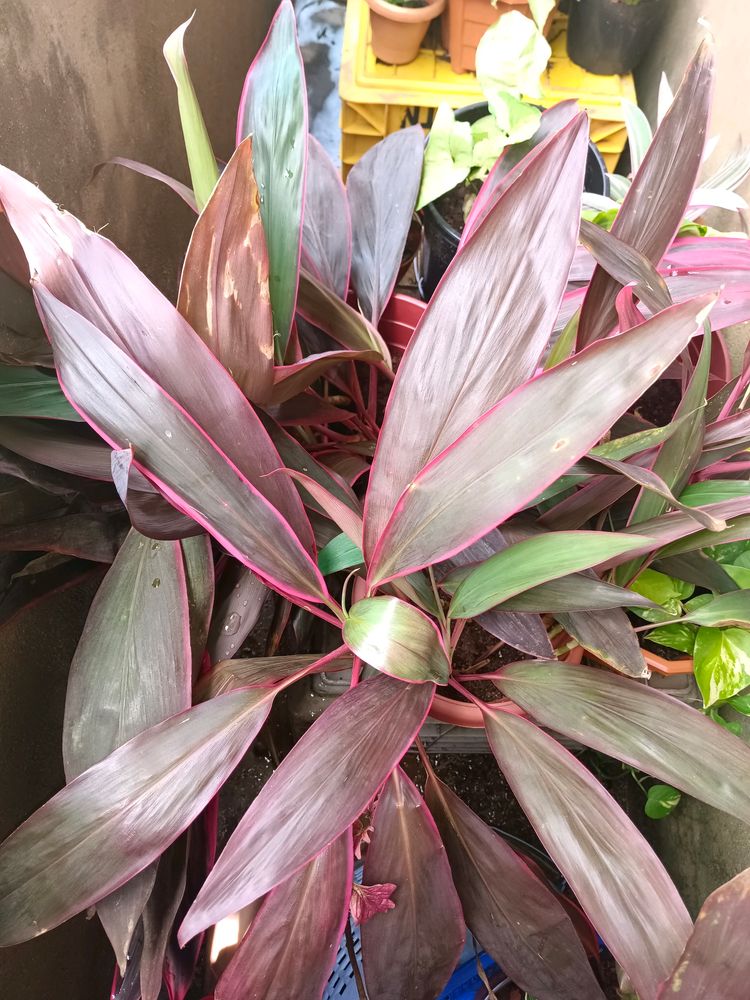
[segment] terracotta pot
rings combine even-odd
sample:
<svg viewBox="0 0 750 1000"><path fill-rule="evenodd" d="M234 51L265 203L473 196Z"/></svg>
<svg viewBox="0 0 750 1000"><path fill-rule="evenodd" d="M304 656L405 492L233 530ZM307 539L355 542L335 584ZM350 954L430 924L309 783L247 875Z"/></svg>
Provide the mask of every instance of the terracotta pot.
<svg viewBox="0 0 750 1000"><path fill-rule="evenodd" d="M371 45L376 58L386 63L398 65L410 62L415 59L431 21L442 13L447 0L427 0L426 6L415 8L398 6L385 0L367 0L370 11L371 35Z"/></svg>
<svg viewBox="0 0 750 1000"><path fill-rule="evenodd" d="M399 293L391 297L381 317L378 329L390 349L403 352L407 347L416 326L427 307L427 303L403 294Z"/></svg>
<svg viewBox="0 0 750 1000"><path fill-rule="evenodd" d="M488 0L448 0L448 5L442 21L442 37L443 45L450 54L451 68L457 73L476 70L476 50L479 42L486 29L495 24L501 15L515 9L531 18L531 10L526 0L499 0L495 6ZM554 13L553 9L543 30L547 34L551 26Z"/></svg>

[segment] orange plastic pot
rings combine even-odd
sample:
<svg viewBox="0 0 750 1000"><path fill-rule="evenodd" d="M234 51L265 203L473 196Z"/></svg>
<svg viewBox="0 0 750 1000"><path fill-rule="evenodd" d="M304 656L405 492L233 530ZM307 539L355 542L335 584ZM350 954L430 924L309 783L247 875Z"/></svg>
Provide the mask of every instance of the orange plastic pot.
<svg viewBox="0 0 750 1000"><path fill-rule="evenodd" d="M527 0L500 0L494 5L488 0L448 0L448 5L442 21L442 41L450 56L452 70L457 73L476 70L476 50L480 40L485 31L496 22L501 15L515 9L531 18L531 11ZM555 10L550 15L544 29L546 35L549 31Z"/></svg>
<svg viewBox="0 0 750 1000"><path fill-rule="evenodd" d="M371 45L376 58L383 62L396 65L408 63L415 59L431 21L443 12L447 0L428 0L424 7L402 7L384 0L366 0L370 9Z"/></svg>
<svg viewBox="0 0 750 1000"><path fill-rule="evenodd" d="M406 348L418 323L427 307L427 303L403 294L399 293L391 297L381 317L378 328L380 333L391 350L403 352Z"/></svg>

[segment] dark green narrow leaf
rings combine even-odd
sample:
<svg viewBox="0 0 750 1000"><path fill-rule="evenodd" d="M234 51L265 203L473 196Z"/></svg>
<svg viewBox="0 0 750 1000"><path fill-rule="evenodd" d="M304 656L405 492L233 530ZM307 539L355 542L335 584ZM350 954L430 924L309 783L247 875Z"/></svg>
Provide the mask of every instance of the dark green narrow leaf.
<svg viewBox="0 0 750 1000"><path fill-rule="evenodd" d="M33 367L0 365L0 417L41 417L80 422L81 418L66 399L53 372L45 373Z"/></svg>

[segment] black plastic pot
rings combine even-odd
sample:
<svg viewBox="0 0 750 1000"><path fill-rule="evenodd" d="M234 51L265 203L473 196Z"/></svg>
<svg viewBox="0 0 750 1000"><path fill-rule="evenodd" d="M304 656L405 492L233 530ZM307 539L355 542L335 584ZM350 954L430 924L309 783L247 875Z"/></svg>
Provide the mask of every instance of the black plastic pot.
<svg viewBox="0 0 750 1000"><path fill-rule="evenodd" d="M664 0L641 0L635 4L617 0L570 0L567 39L568 55L573 62L594 74L608 75L629 73L639 62L652 42L665 8Z"/></svg>
<svg viewBox="0 0 750 1000"><path fill-rule="evenodd" d="M421 297L429 299L457 251L461 233L446 221L433 202L422 209L423 237L421 252L417 266L417 276ZM609 195L609 184L605 164L595 144L590 141L588 151L584 184L585 191L594 194ZM480 102L456 110L455 119L473 123L488 114L488 103ZM510 169L536 144L533 139L525 143L520 143L512 147L506 152L503 162Z"/></svg>

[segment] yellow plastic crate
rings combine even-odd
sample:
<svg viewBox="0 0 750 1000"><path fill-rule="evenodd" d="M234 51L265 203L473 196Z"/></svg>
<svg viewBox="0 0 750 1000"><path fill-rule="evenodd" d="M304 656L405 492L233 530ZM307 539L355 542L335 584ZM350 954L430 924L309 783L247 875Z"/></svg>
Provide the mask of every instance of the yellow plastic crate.
<svg viewBox="0 0 750 1000"><path fill-rule="evenodd" d="M457 74L452 71L448 55L441 49L422 49L414 61L400 67L377 62L370 46L369 10L364 0L347 0L339 91L341 99L341 158L343 175L378 140L402 127L419 123L429 128L437 105L445 101L455 108L483 99L474 73ZM614 170L627 138L621 99L636 100L632 76L596 76L575 65L566 56L566 18L560 15L553 26L550 39L552 57L542 80L543 97L535 102L547 106L573 98L590 114L591 138L597 145L609 170Z"/></svg>

